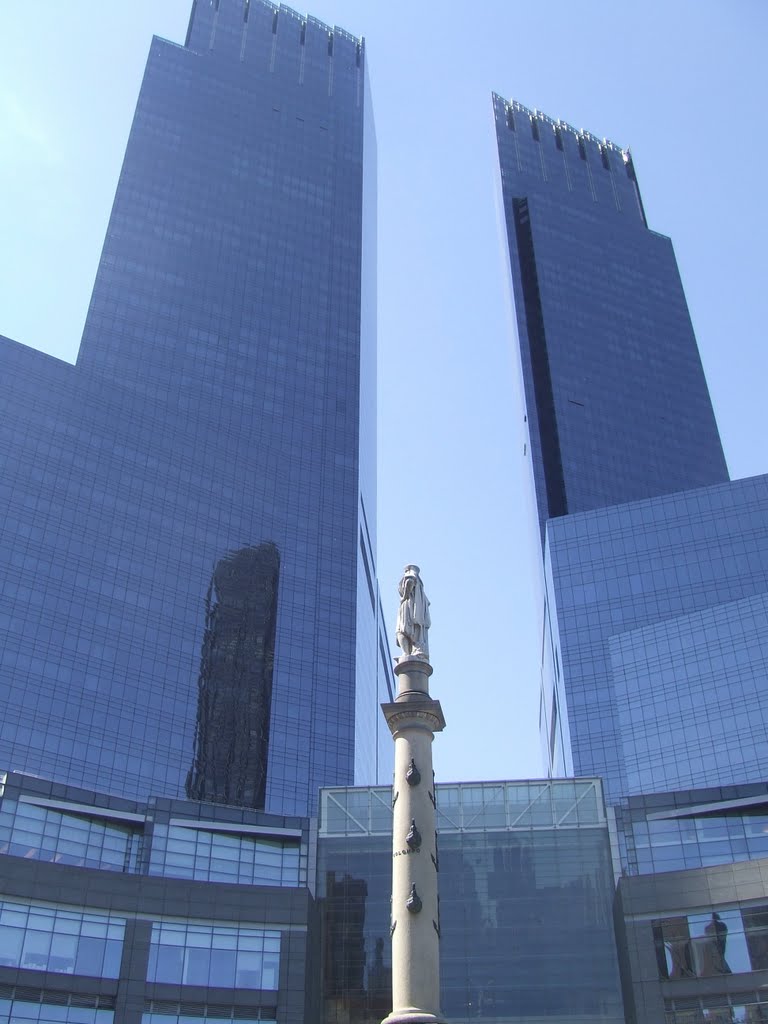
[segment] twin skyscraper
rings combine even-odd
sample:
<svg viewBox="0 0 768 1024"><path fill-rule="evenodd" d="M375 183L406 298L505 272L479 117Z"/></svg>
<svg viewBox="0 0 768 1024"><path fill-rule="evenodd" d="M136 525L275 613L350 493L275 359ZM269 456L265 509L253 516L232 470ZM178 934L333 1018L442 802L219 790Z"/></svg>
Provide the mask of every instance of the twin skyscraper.
<svg viewBox="0 0 768 1024"><path fill-rule="evenodd" d="M611 802L631 794L763 781L767 756L768 689L765 685L768 496L765 477L730 482L671 241L648 228L631 155L617 146L495 96L494 107L535 496L543 557L541 718L543 747L550 774L601 775Z"/></svg>
<svg viewBox="0 0 768 1024"><path fill-rule="evenodd" d="M2 339L0 348L3 419L1 536L2 620L0 765L136 798L168 792L290 813L309 813L320 785L376 781L389 773L391 741L377 708L391 697L392 669L383 637L376 577L376 468L375 151L362 40L270 4L200 0L193 9L185 47L153 40L76 367Z"/></svg>

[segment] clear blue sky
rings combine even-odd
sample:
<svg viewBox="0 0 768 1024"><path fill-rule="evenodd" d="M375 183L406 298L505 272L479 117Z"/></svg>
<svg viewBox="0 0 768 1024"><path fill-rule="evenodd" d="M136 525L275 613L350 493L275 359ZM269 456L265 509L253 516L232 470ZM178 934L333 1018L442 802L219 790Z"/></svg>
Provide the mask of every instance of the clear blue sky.
<svg viewBox="0 0 768 1024"><path fill-rule="evenodd" d="M673 239L733 477L767 471L766 238L768 234L765 49L768 42L768 5L762 0L584 0L478 0L473 5L449 0L314 0L308 13L367 38L379 152L379 577L390 624L394 621L397 579L405 562L419 562L433 609L433 690L442 701L449 728L435 743L436 769L441 780L538 776L538 637L531 599L534 562L526 511L528 476L516 382L517 368L494 194L490 94L493 90L632 149L650 226ZM4 1L0 10L0 333L74 361L151 34L183 42L192 0L37 0L36 4Z"/></svg>

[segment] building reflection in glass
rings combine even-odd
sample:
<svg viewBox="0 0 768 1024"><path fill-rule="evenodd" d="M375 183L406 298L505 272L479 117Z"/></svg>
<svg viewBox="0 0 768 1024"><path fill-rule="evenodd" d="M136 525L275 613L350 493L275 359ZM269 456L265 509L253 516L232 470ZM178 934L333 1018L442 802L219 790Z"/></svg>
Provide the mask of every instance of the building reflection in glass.
<svg viewBox="0 0 768 1024"><path fill-rule="evenodd" d="M322 875L321 934L323 965L323 1021L332 1024L344 1021L350 1024L377 1024L391 1011L392 985L388 889L384 890L384 873L378 880L387 899L370 900L368 880L346 872L328 870ZM371 864L364 852L362 856L352 856L350 866L367 874ZM384 867L389 865L388 850L382 849Z"/></svg>
<svg viewBox="0 0 768 1024"><path fill-rule="evenodd" d="M265 802L280 555L276 546L269 541L228 554L217 563L206 599L206 623L201 655L194 760L185 785L188 798L263 809Z"/></svg>
<svg viewBox="0 0 768 1024"><path fill-rule="evenodd" d="M366 960L364 928L368 887L364 879L356 878L346 873L337 877L334 872L328 872L325 881L325 891L328 911L324 920L323 946L324 976L326 980L325 998L334 1006L352 1009L359 1015L365 1004L365 978Z"/></svg>
<svg viewBox="0 0 768 1024"><path fill-rule="evenodd" d="M577 1018L600 1024L623 1024L624 1019L613 935L613 879L607 830L599 786L594 780L554 780L550 782L487 783L437 786L438 807L442 1009L448 1020L536 1020L569 1023ZM378 1024L389 1011L391 852L391 789L382 787L322 790L318 853L318 901L324 947L324 1000L322 1024ZM361 1000L339 998L336 988L340 957L356 970L365 956L365 991ZM346 947L338 932L350 929Z"/></svg>
<svg viewBox="0 0 768 1024"><path fill-rule="evenodd" d="M653 930L659 974L662 979L678 979L748 973L768 969L768 904L737 909L722 907L715 911L664 918L653 921Z"/></svg>

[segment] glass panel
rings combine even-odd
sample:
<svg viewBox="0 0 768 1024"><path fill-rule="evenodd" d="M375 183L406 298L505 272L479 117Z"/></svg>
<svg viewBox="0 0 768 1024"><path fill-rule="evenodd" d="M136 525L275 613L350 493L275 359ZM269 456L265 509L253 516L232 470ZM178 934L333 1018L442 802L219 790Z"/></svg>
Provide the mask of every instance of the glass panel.
<svg viewBox="0 0 768 1024"><path fill-rule="evenodd" d="M48 966L48 956L50 948L51 938L50 934L37 931L28 931L25 936L21 959L21 966L26 969L47 970Z"/></svg>
<svg viewBox="0 0 768 1024"><path fill-rule="evenodd" d="M108 939L105 944L104 960L103 965L102 976L109 978L116 978L120 976L120 970L123 944L121 940Z"/></svg>
<svg viewBox="0 0 768 1024"><path fill-rule="evenodd" d="M235 983L237 954L234 950L214 949L210 953L210 966L209 985L223 987L234 987Z"/></svg>
<svg viewBox="0 0 768 1024"><path fill-rule="evenodd" d="M53 935L49 959L49 970L60 973L73 973L75 965L78 941L75 935Z"/></svg>
<svg viewBox="0 0 768 1024"><path fill-rule="evenodd" d="M387 833L391 832L392 822L391 794L384 795L374 791L371 795L371 831L375 833Z"/></svg>
<svg viewBox="0 0 768 1024"><path fill-rule="evenodd" d="M94 976L101 976L104 961L105 945L105 939L85 936L80 938L78 945L75 973Z"/></svg>
<svg viewBox="0 0 768 1024"><path fill-rule="evenodd" d="M265 952L263 961L262 976L262 988L266 990L277 990L279 979L279 956L274 953L269 953Z"/></svg>
<svg viewBox="0 0 768 1024"><path fill-rule="evenodd" d="M293 840L273 840L247 835L232 835L170 827L168 841L154 842L149 873L169 877L186 877L206 881L220 881L225 883L270 884L294 886L299 884L299 844Z"/></svg>
<svg viewBox="0 0 768 1024"><path fill-rule="evenodd" d="M21 953L23 944L24 934L21 930L0 924L0 966L16 967L20 965Z"/></svg>
<svg viewBox="0 0 768 1024"><path fill-rule="evenodd" d="M750 970L749 958L745 938L742 930L741 917L738 911L713 912L709 915L693 915L689 917L694 964L698 977L707 977L721 974L742 973Z"/></svg>
<svg viewBox="0 0 768 1024"><path fill-rule="evenodd" d="M665 960L664 968L660 965L660 975L671 979L691 977L695 975L688 922L686 917L673 917L656 923ZM659 960L660 948L657 943L657 961Z"/></svg>
<svg viewBox="0 0 768 1024"><path fill-rule="evenodd" d="M211 954L209 945L204 948L189 945L184 953L183 984L199 985L214 984L209 981Z"/></svg>
<svg viewBox="0 0 768 1024"><path fill-rule="evenodd" d="M760 906L742 910L742 919L745 932L750 961L753 970L761 970L768 969L768 906Z"/></svg>
<svg viewBox="0 0 768 1024"><path fill-rule="evenodd" d="M242 952L237 953L237 978L236 983L238 987L258 989L266 986L262 986L262 954L255 952Z"/></svg>
<svg viewBox="0 0 768 1024"><path fill-rule="evenodd" d="M592 783L586 784L577 784L576 789L576 794L578 801L578 819L581 824L591 824L598 823L601 819L600 809L598 803L598 792L596 787Z"/></svg>
<svg viewBox="0 0 768 1024"><path fill-rule="evenodd" d="M184 951L182 947L160 946L157 950L157 954L154 977L149 977L149 980L170 983L181 983L183 975Z"/></svg>
<svg viewBox="0 0 768 1024"><path fill-rule="evenodd" d="M509 819L510 825L520 827L552 822L552 815L549 797L549 786L545 784L532 784L528 786L507 786L508 797Z"/></svg>
<svg viewBox="0 0 768 1024"><path fill-rule="evenodd" d="M456 827L461 823L460 800L460 792L459 787L445 785L440 787L436 794L437 810L437 821L438 829L442 827Z"/></svg>
<svg viewBox="0 0 768 1024"><path fill-rule="evenodd" d="M324 794L324 827L326 832L330 834L344 834L347 830L347 816L339 793L335 792L332 794Z"/></svg>
<svg viewBox="0 0 768 1024"><path fill-rule="evenodd" d="M153 924L147 980L174 983L211 985L216 987L269 988L276 987L279 973L279 955L280 933L261 929L243 929L221 926ZM263 961L261 951L266 944L269 954ZM267 971L268 984L263 984L263 970Z"/></svg>

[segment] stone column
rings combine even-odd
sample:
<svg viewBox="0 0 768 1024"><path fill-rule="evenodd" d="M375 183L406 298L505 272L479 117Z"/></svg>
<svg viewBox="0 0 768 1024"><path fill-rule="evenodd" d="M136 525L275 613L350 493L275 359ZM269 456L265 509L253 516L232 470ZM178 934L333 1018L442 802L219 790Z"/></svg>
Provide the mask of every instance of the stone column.
<svg viewBox="0 0 768 1024"><path fill-rule="evenodd" d="M439 702L429 698L428 680L433 670L424 657L403 656L394 667L398 680L398 693L395 702L381 705L395 743L395 769L393 790L393 875L391 916L393 1010L383 1024L438 1024L444 1020L440 1012L438 876L436 840L436 814L431 747L434 734L444 728L445 722Z"/></svg>

